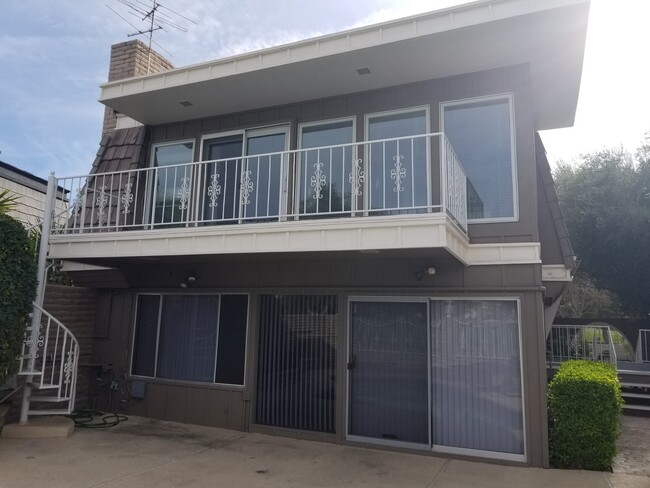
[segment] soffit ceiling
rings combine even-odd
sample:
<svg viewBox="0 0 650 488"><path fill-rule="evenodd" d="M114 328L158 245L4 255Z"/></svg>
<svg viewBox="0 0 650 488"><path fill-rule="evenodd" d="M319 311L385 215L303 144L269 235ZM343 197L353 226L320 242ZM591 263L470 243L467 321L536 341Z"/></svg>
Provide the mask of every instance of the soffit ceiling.
<svg viewBox="0 0 650 488"><path fill-rule="evenodd" d="M541 130L572 126L580 85L589 3L575 0L536 2L505 0L476 2L463 7L419 16L215 61L148 76L103 84L100 102L137 121L150 125L195 119L340 95L519 64L529 64L536 130ZM358 68L369 68L370 74L359 75ZM190 102L191 106L184 106L179 102Z"/></svg>

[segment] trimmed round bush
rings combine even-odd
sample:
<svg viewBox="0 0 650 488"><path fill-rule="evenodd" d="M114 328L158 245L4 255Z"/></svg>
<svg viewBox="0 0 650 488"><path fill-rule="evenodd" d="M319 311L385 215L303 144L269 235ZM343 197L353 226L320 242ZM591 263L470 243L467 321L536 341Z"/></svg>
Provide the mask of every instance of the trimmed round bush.
<svg viewBox="0 0 650 488"><path fill-rule="evenodd" d="M549 426L550 458L552 464L557 467L594 470L610 470L616 451L616 441L620 431L620 417L623 403L619 382L615 368L611 364L593 362L582 360L571 360L562 364L549 385L548 391L550 422Z"/></svg>
<svg viewBox="0 0 650 488"><path fill-rule="evenodd" d="M25 327L28 321L36 291L37 277L37 268L28 233L20 222L4 214L0 214L0 386L4 383L9 375L15 371L21 350Z"/></svg>

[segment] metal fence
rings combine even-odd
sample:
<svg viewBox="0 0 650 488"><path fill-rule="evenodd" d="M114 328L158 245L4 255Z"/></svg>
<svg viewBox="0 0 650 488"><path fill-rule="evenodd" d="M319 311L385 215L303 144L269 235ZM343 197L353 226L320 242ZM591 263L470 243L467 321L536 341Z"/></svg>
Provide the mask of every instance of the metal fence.
<svg viewBox="0 0 650 488"><path fill-rule="evenodd" d="M548 366L555 367L565 361L575 359L583 359L593 361L607 362L616 366L617 362L616 352L609 327L605 325L553 325L546 345L546 358Z"/></svg>

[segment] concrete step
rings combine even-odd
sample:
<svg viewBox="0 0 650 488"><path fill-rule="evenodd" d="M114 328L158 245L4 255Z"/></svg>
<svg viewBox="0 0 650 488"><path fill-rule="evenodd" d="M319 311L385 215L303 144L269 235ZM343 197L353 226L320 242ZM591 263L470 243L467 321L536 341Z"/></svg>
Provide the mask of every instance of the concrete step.
<svg viewBox="0 0 650 488"><path fill-rule="evenodd" d="M71 400L70 399L70 397L65 397L59 398L55 396L35 395L30 397L30 401L37 402L48 402L57 403L67 401Z"/></svg>
<svg viewBox="0 0 650 488"><path fill-rule="evenodd" d="M44 385L36 384L32 384L32 388L39 390L57 389L60 386L57 384L42 384Z"/></svg>
<svg viewBox="0 0 650 488"><path fill-rule="evenodd" d="M44 416L63 415L67 415L70 413L68 409L64 408L57 408L53 409L48 409L28 410L28 416Z"/></svg>
<svg viewBox="0 0 650 488"><path fill-rule="evenodd" d="M55 417L49 416L30 419L27 423L23 424L18 423L8 424L3 427L1 434L2 438L56 438L69 437L74 431L74 421L66 417ZM29 413L34 416L34 411Z"/></svg>
<svg viewBox="0 0 650 488"><path fill-rule="evenodd" d="M629 410L649 411L650 411L650 406L646 405L625 404L624 404L623 408Z"/></svg>
<svg viewBox="0 0 650 488"><path fill-rule="evenodd" d="M622 391L621 394L623 397L636 398L641 398L650 400L650 394L646 393L634 393Z"/></svg>

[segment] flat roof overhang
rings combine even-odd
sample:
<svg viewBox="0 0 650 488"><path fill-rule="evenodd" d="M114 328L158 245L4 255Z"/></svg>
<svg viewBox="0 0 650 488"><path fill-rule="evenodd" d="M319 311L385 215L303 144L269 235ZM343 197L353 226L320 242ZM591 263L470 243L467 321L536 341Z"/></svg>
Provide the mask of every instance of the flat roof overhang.
<svg viewBox="0 0 650 488"><path fill-rule="evenodd" d="M329 97L520 64L529 64L536 130L566 127L573 124L580 85L589 7L589 0L549 0L542 2L523 0L483 0L461 6L343 32L146 76L102 84L100 102L143 124L157 125ZM361 76L357 71L367 67L370 72ZM188 107L179 102L190 102Z"/></svg>

